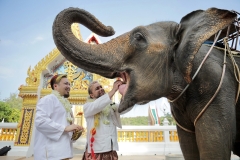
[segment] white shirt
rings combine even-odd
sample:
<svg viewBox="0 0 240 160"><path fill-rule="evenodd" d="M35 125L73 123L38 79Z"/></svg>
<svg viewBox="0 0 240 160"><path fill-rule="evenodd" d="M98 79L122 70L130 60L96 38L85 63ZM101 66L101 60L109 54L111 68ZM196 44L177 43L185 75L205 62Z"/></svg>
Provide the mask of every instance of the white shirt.
<svg viewBox="0 0 240 160"><path fill-rule="evenodd" d="M55 95L51 94L40 99L38 103L36 109L35 122L36 132L35 130L34 149L34 160L58 160L68 158L72 158L73 156L71 136L72 138L72 132L64 132L65 127L69 125L70 125L66 118L67 113L63 105L62 104Z"/></svg>
<svg viewBox="0 0 240 160"><path fill-rule="evenodd" d="M121 128L120 115L119 116L117 109L115 112L111 109L110 113L107 118L110 123L111 124L107 124L107 125L103 123L103 115L100 116L99 125L96 129L96 133L94 136L95 141L94 139L93 145L94 153L98 153L107 152L112 150L111 145L111 140L113 144L113 150L118 151L119 149L117 139L117 131L116 126L120 128ZM106 106L112 103L110 99L108 94L105 94L97 99L93 102L89 102L87 103L83 106L84 116L86 120L87 124L87 143L88 153L91 153L90 142L90 140L91 136L90 131L94 126L94 115L98 113L103 110Z"/></svg>

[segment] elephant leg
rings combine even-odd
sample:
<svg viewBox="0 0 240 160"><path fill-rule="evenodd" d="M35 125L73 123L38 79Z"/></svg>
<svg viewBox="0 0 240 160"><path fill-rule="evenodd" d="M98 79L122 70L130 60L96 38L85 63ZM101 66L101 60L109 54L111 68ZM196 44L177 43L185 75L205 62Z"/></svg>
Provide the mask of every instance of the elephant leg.
<svg viewBox="0 0 240 160"><path fill-rule="evenodd" d="M196 139L196 137L194 133L190 133L183 130L179 127L177 125L177 128L179 139L180 146L185 160L199 160L200 158L197 144Z"/></svg>
<svg viewBox="0 0 240 160"><path fill-rule="evenodd" d="M235 142L233 148L233 153L239 156L240 158L240 99L238 99L238 104L237 102L235 109L236 107L236 137Z"/></svg>
<svg viewBox="0 0 240 160"><path fill-rule="evenodd" d="M201 160L211 160L215 159L220 160L230 160L231 154L231 149L233 144L233 140L235 135L235 124L236 126L235 119L235 115L233 111L234 106L225 105L224 107L228 108L228 110L223 110L222 105L220 106L215 105L217 106L210 105L203 115L200 118L197 122L195 126L195 133Z"/></svg>

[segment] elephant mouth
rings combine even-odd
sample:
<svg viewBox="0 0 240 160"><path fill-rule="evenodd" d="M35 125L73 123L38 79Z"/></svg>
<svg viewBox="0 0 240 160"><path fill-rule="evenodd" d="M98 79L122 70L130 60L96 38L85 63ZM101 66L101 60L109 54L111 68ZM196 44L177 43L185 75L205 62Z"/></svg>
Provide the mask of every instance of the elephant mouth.
<svg viewBox="0 0 240 160"><path fill-rule="evenodd" d="M119 72L117 77L119 77L117 79L122 81L122 85L119 86L119 92L122 96L121 100L124 100L124 97L128 89L129 84L130 80L130 77L127 72Z"/></svg>
<svg viewBox="0 0 240 160"><path fill-rule="evenodd" d="M130 73L132 72L122 71L124 72L119 72L116 74L115 75L116 79L122 81L122 85L119 86L119 92L122 96L120 102L118 110L119 113L125 113L131 110L136 103L137 103L135 95L134 90L133 84L131 82L135 78L131 77L134 76Z"/></svg>

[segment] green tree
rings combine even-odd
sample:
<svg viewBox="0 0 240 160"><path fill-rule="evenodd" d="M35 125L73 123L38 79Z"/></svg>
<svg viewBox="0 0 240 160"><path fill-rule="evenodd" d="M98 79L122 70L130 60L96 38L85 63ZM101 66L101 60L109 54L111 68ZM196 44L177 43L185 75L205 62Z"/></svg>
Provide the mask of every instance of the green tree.
<svg viewBox="0 0 240 160"><path fill-rule="evenodd" d="M9 98L5 99L5 102L10 105L11 108L15 108L19 110L21 110L22 106L22 102L23 102L22 98L18 97L19 96L15 93L11 93Z"/></svg>
<svg viewBox="0 0 240 160"><path fill-rule="evenodd" d="M1 122L4 118L4 122L18 122L20 117L20 110L15 108L11 108L9 104L5 102L0 101L0 120Z"/></svg>
<svg viewBox="0 0 240 160"><path fill-rule="evenodd" d="M166 113L164 116L160 117L160 122L161 124L159 125L163 125L164 118L165 118L169 121L169 125L173 125L171 124L176 125L176 123L174 119L170 113Z"/></svg>
<svg viewBox="0 0 240 160"><path fill-rule="evenodd" d="M8 121L11 122L19 122L21 111L21 110L14 108L12 108L12 112L10 116L8 117Z"/></svg>
<svg viewBox="0 0 240 160"><path fill-rule="evenodd" d="M5 99L5 101L0 101L0 120L1 122L4 118L4 122L18 122L20 117L20 114L22 106L22 98L18 97L19 96L15 93L11 93L9 98Z"/></svg>
<svg viewBox="0 0 240 160"><path fill-rule="evenodd" d="M8 118L7 120L8 116L10 116L12 112L12 110L9 105L10 104L8 104L5 102L0 101L0 121L2 121L4 119L5 122L8 122Z"/></svg>
<svg viewBox="0 0 240 160"><path fill-rule="evenodd" d="M121 121L122 125L133 125L137 126L142 125L148 125L148 117L144 116L140 116L136 117L121 117Z"/></svg>

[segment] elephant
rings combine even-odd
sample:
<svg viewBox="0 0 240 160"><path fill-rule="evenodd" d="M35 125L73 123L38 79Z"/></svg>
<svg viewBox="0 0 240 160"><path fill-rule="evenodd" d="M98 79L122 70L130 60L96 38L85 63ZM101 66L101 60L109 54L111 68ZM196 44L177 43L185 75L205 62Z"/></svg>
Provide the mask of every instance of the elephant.
<svg viewBox="0 0 240 160"><path fill-rule="evenodd" d="M239 83L235 76L234 69L239 66L240 59L236 56L234 66L230 58L225 56L224 50L204 44L209 38L233 23L237 17L237 13L223 9L214 8L210 8L206 10L196 10L184 16L179 23L171 21L162 21L143 26L138 26L131 30L104 43L96 45L87 44L77 39L71 31L71 23L79 23L85 26L93 32L104 37L115 35L114 29L110 26L105 25L89 12L82 9L72 7L63 10L56 16L52 28L54 41L58 49L64 57L75 65L90 72L95 73L110 79L119 78L124 82L119 88L121 91L122 97L119 106L120 113L130 108L136 104L143 104L162 97L168 98L170 102L172 114L178 124L177 129L180 145L183 155L186 160L211 160L213 159L224 160L230 159L232 150L235 155L240 156L240 101L238 97L238 93ZM210 53L198 71L198 69L208 52ZM197 73L193 79L193 75Z"/></svg>

